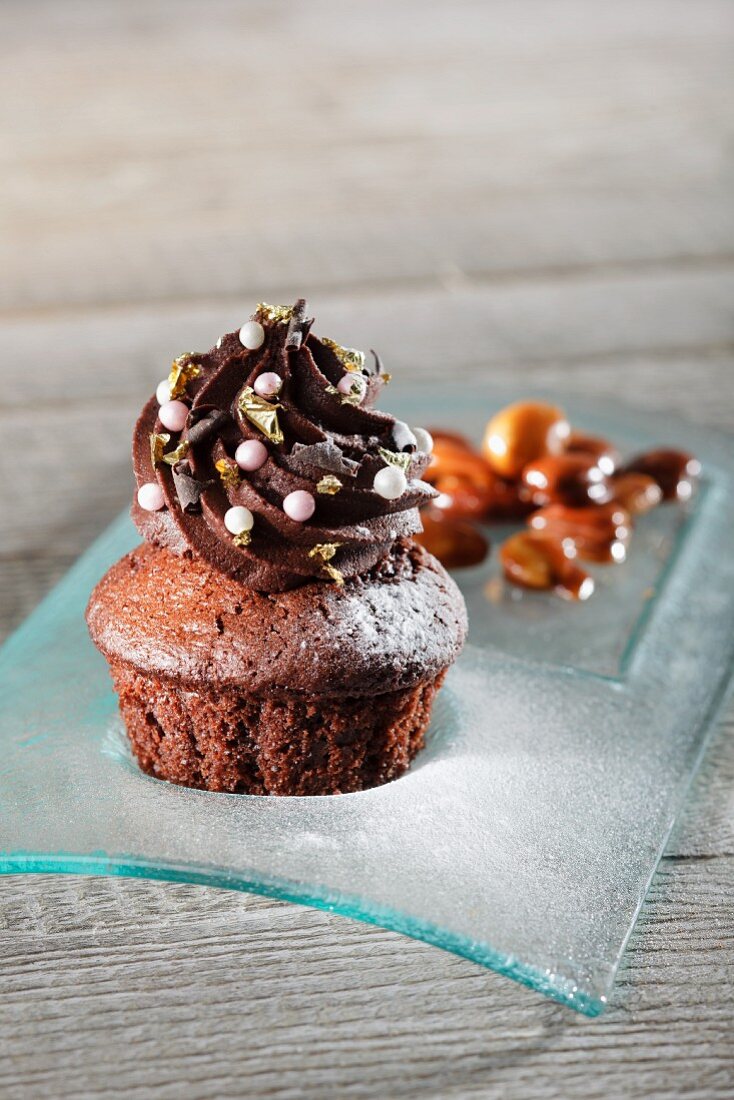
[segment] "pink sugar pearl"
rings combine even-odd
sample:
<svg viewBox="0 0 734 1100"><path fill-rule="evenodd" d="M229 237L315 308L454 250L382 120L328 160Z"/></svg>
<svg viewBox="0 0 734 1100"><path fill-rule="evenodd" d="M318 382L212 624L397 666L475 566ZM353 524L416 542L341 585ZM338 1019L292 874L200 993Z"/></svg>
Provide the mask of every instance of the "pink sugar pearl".
<svg viewBox="0 0 734 1100"><path fill-rule="evenodd" d="M162 509L165 502L163 492L160 486L154 482L144 483L138 490L137 495L138 503L142 509L150 512L154 512Z"/></svg>
<svg viewBox="0 0 734 1100"><path fill-rule="evenodd" d="M272 397L279 393L282 386L282 379L276 372L265 372L256 379L253 387L256 394L262 397Z"/></svg>
<svg viewBox="0 0 734 1100"><path fill-rule="evenodd" d="M316 503L313 495L306 491L302 490L297 490L287 495L283 501L283 511L293 520L297 522L304 522L311 518L315 511Z"/></svg>
<svg viewBox="0 0 734 1100"><path fill-rule="evenodd" d="M266 461L268 457L268 451L265 445L261 441L252 439L242 442L237 448L235 452L235 460L240 469L251 472L260 469Z"/></svg>
<svg viewBox="0 0 734 1100"><path fill-rule="evenodd" d="M362 375L356 372L347 372L340 380L337 386L338 391L345 395L358 395L361 401L364 397L366 391L367 385L366 381Z"/></svg>
<svg viewBox="0 0 734 1100"><path fill-rule="evenodd" d="M187 405L181 401L175 400L171 400L166 402L160 406L158 414L160 420L164 427L173 432L179 433L184 429L189 411Z"/></svg>

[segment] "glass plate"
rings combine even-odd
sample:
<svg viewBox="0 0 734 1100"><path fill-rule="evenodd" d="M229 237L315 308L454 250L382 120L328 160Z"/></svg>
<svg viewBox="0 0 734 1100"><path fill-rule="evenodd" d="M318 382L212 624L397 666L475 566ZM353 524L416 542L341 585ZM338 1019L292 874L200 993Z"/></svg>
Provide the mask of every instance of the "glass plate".
<svg viewBox="0 0 734 1100"><path fill-rule="evenodd" d="M130 521L121 516L0 650L0 734L2 738L0 870L145 876L252 891L324 908L415 936L497 970L591 1016L602 1011L633 924L730 680L734 641L734 458L730 438L630 412L571 409L575 424L607 435L628 451L664 442L694 450L706 464L702 490L685 513L670 506L640 521L627 565L595 569L599 591L583 606L501 588L494 563L459 575L470 609L470 642L437 701L428 746L405 777L373 791L336 797L268 798L200 792L169 785L139 773L126 746L104 662L88 639L82 615L90 590L109 565L138 541ZM413 423L439 422L478 434L488 414L504 402L504 395L425 387L395 394L391 406Z"/></svg>

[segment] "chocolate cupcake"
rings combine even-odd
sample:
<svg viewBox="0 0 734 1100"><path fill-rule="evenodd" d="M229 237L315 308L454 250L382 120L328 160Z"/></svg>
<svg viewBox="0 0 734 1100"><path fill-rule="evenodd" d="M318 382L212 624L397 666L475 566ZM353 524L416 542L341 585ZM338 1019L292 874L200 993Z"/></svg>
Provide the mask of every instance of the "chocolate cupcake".
<svg viewBox="0 0 734 1100"><path fill-rule="evenodd" d="M141 414L134 432L133 459L138 488L131 514L146 543L112 567L92 595L86 615L92 638L109 663L131 744L142 769L160 779L211 790L260 794L330 794L364 789L400 776L422 745L434 696L464 641L467 617L460 592L438 562L410 537L420 530L418 508L435 494L420 478L429 460L430 436L372 408L387 379L379 359L313 336L302 299L292 307L259 306L251 322L221 338L210 353L182 355Z"/></svg>

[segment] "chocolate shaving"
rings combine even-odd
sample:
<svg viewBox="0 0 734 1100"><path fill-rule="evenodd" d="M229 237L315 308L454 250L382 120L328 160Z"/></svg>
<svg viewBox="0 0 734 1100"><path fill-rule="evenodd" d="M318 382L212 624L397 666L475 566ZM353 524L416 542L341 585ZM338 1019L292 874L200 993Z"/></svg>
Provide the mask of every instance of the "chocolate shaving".
<svg viewBox="0 0 734 1100"><path fill-rule="evenodd" d="M224 425L230 420L230 414L213 406L204 405L192 409L187 419L187 439L191 446L197 446L214 436L219 434Z"/></svg>
<svg viewBox="0 0 734 1100"><path fill-rule="evenodd" d="M306 299L299 298L294 305L292 314L289 321L285 345L286 350L298 350L307 336L314 318L306 318L305 314L307 306Z"/></svg>
<svg viewBox="0 0 734 1100"><path fill-rule="evenodd" d="M311 444L295 443L289 457L292 465L298 469L307 471L312 469L323 470L333 473L352 477L356 476L360 464L346 457L339 446L330 439Z"/></svg>
<svg viewBox="0 0 734 1100"><path fill-rule="evenodd" d="M179 502L183 511L190 514L201 512L200 496L202 492L213 485L212 481L201 482L194 475L190 465L186 460L176 463L172 469L172 474L175 488Z"/></svg>

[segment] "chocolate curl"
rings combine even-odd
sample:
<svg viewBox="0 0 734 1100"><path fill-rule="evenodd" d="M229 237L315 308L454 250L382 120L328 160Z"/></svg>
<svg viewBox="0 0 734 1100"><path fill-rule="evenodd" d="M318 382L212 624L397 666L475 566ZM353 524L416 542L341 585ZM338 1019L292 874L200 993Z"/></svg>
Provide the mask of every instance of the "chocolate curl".
<svg viewBox="0 0 734 1100"><path fill-rule="evenodd" d="M190 464L184 460L176 464L172 469L172 475L177 496L183 511L190 514L196 513L201 511L200 497L202 492L213 485L213 481L200 482L194 475Z"/></svg>
<svg viewBox="0 0 734 1100"><path fill-rule="evenodd" d="M305 314L307 306L306 299L300 298L294 303L293 313L289 321L285 345L286 350L298 350L307 336L314 318L306 318Z"/></svg>
<svg viewBox="0 0 734 1100"><path fill-rule="evenodd" d="M196 446L219 434L224 426L230 419L230 414L213 406L201 406L192 410L187 420L187 440L191 446Z"/></svg>

